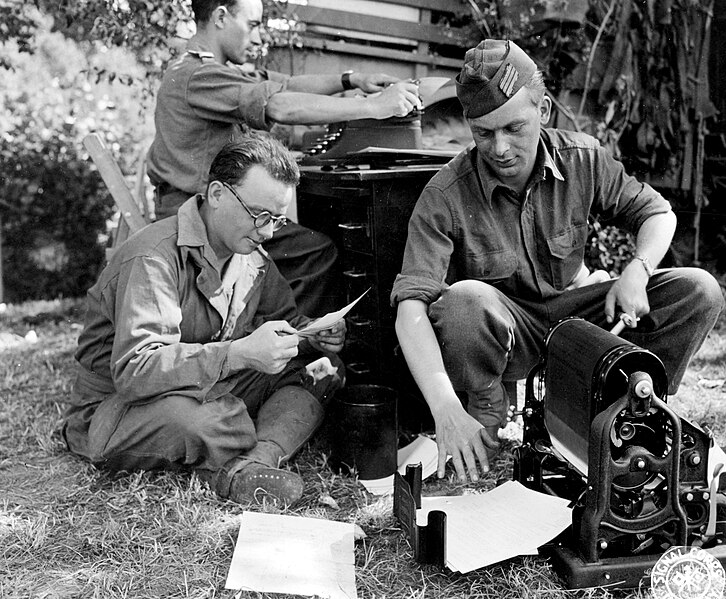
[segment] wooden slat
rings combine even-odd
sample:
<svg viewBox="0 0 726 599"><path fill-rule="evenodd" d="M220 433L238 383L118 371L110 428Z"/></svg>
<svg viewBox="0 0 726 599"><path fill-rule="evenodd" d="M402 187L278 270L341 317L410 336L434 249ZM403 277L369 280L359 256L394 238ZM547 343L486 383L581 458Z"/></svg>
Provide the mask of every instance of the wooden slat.
<svg viewBox="0 0 726 599"><path fill-rule="evenodd" d="M383 34L440 44L465 46L469 44L468 37L463 30L455 28L447 29L437 25L420 24L346 12L300 5L295 7L293 12L302 22L355 31L373 31Z"/></svg>
<svg viewBox="0 0 726 599"><path fill-rule="evenodd" d="M399 37L395 37L388 35L381 35L376 33L366 32L345 31L345 40L352 43L367 42L374 44L384 44L390 47L393 45L408 48L415 49L419 43L415 40ZM336 38L340 37L341 33L340 29L316 25L308 24L305 30L305 34L311 37L332 38Z"/></svg>
<svg viewBox="0 0 726 599"><path fill-rule="evenodd" d="M147 223L138 207L117 163L99 136L92 132L84 138L83 143L97 167L100 174L128 226L131 233L135 232L145 226Z"/></svg>
<svg viewBox="0 0 726 599"><path fill-rule="evenodd" d="M423 9L428 9L434 11L452 13L460 16L471 14L469 9L462 0L376 0L388 4L395 4L413 7Z"/></svg>
<svg viewBox="0 0 726 599"><path fill-rule="evenodd" d="M420 20L421 24L431 25L431 11L427 9L422 9L420 12ZM426 41L419 41L417 50L417 54L426 55L430 54L430 44ZM418 79L426 75L426 67L420 64L416 64L414 77Z"/></svg>
<svg viewBox="0 0 726 599"><path fill-rule="evenodd" d="M411 63L460 69L463 62L463 53L461 60L433 55L422 55L410 52L386 48L311 38L303 35L303 47L311 49L324 50L337 53L359 55Z"/></svg>

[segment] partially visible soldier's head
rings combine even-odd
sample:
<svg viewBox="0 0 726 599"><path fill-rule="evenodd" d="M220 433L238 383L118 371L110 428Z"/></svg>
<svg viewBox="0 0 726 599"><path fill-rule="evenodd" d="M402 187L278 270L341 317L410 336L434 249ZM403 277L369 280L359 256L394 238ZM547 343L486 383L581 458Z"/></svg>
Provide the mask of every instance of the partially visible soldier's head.
<svg viewBox="0 0 726 599"><path fill-rule="evenodd" d="M192 6L197 26L197 31L214 40L214 47L208 48L219 55L218 59L222 62L231 62L235 64L242 64L247 61L249 49L262 45L260 29L263 16L263 6L261 0L192 0Z"/></svg>
<svg viewBox="0 0 726 599"><path fill-rule="evenodd" d="M191 4L195 20L198 23L206 23L210 20L215 9L219 7L225 7L231 14L236 14L238 10L238 2L241 0L192 0Z"/></svg>

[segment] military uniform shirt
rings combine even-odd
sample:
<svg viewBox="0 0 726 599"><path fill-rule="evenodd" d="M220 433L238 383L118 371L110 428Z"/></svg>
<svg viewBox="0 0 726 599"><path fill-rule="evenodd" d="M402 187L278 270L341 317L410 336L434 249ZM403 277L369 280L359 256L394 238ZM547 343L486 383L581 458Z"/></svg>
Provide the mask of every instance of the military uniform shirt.
<svg viewBox="0 0 726 599"><path fill-rule="evenodd" d="M417 299L429 304L436 301L445 287L459 280L472 279L489 283L510 297L531 301L541 301L559 296L575 278L583 264L588 232L588 216L597 214L603 223L615 224L635 233L650 216L670 211L670 204L650 186L625 173L623 166L590 135L552 129L542 129L534 171L521 197L498 181L481 158L475 146L462 152L436 174L423 191L411 216L401 272L395 280L391 297L393 305L405 299Z"/></svg>
<svg viewBox="0 0 726 599"><path fill-rule="evenodd" d="M154 186L164 182L191 195L205 191L209 167L214 157L225 144L239 139L242 133L241 123L253 129L268 130L272 124L265 117L265 108L271 95L286 89L288 76L270 71L243 72L238 66L222 64L193 37L184 55L178 59L167 69L159 89L155 113L156 137L149 151L147 162L148 175Z"/></svg>

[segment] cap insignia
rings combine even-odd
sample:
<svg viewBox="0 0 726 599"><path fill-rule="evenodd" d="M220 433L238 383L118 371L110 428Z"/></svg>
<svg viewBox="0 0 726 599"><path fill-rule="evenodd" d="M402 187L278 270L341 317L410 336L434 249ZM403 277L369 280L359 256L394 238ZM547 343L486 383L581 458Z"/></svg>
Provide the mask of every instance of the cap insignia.
<svg viewBox="0 0 726 599"><path fill-rule="evenodd" d="M510 63L508 63L500 80L498 86L503 93L508 98L512 98L514 88L519 75L517 69Z"/></svg>

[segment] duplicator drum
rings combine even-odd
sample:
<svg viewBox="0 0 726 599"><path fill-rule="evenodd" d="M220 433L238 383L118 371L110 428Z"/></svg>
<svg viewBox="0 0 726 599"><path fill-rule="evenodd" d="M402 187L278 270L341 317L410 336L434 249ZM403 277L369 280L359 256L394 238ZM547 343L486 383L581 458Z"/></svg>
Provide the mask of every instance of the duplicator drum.
<svg viewBox="0 0 726 599"><path fill-rule="evenodd" d="M719 488L720 468L713 462L724 454L714 450L712 437L701 428L678 416L667 404L668 376L660 359L652 353L583 320L571 317L556 324L548 333L542 358L528 376L523 414L524 426L523 445L515 449L514 478L529 488L567 498L573 503L572 527L542 552L551 557L553 567L570 589L596 586L635 587L647 580L657 559L672 546L693 546L705 549L724 564L726 551L722 544L726 535L726 499Z"/></svg>

